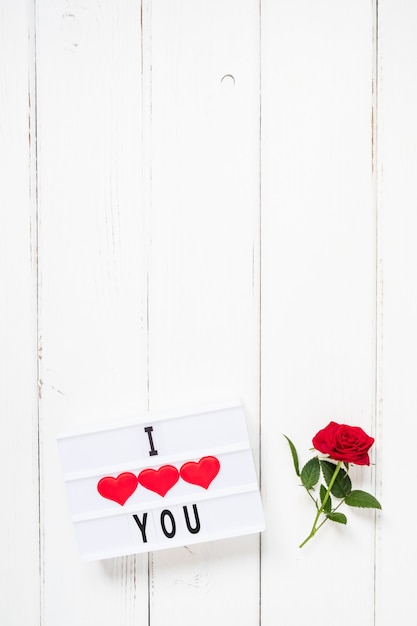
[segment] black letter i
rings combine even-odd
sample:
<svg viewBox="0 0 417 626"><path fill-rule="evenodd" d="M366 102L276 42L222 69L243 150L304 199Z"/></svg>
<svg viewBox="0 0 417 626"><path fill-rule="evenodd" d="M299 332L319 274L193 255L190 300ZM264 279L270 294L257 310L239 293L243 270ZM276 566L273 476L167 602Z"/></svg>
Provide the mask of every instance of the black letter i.
<svg viewBox="0 0 417 626"><path fill-rule="evenodd" d="M158 455L158 451L156 449L155 451L152 434L153 428L152 426L149 426L144 428L144 431L148 434L149 442L151 449L149 453L150 456Z"/></svg>

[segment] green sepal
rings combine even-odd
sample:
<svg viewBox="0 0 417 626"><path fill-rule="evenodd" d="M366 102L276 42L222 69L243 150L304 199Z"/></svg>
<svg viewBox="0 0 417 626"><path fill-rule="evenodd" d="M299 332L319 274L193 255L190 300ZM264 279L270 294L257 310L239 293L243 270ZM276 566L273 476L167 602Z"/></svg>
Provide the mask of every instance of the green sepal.
<svg viewBox="0 0 417 626"><path fill-rule="evenodd" d="M335 512L331 512L327 514L326 515L327 519L328 519L335 522L343 524L347 524L347 517L343 513Z"/></svg>
<svg viewBox="0 0 417 626"><path fill-rule="evenodd" d="M366 492L359 490L353 490L346 496L345 503L350 506L354 507L369 508L382 509L382 507L378 500L372 495Z"/></svg>
<svg viewBox="0 0 417 626"><path fill-rule="evenodd" d="M298 459L298 455L295 447L291 440L284 434L283 436L287 439L291 452L294 465L295 472L298 477L300 476L299 463Z"/></svg>
<svg viewBox="0 0 417 626"><path fill-rule="evenodd" d="M332 495L338 498L345 498L352 490L352 485L350 477L344 469L341 466L338 473L334 483L331 490ZM320 462L323 474L325 480L327 485L329 485L334 473L336 466L333 462L322 460Z"/></svg>
<svg viewBox="0 0 417 626"><path fill-rule="evenodd" d="M331 499L330 494L327 500L323 509L325 513L330 513L332 508ZM327 491L327 489L323 486L325 485L320 485L320 500L322 504L326 495Z"/></svg>
<svg viewBox="0 0 417 626"><path fill-rule="evenodd" d="M300 475L303 486L308 490L313 488L317 483L319 479L320 475L320 465L319 461L317 457L312 457L304 466L301 471Z"/></svg>

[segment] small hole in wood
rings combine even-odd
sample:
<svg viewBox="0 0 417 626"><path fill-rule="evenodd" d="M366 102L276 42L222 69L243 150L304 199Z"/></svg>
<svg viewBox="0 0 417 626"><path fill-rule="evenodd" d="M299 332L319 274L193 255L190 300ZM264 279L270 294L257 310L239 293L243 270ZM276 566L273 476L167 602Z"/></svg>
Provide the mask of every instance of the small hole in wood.
<svg viewBox="0 0 417 626"><path fill-rule="evenodd" d="M234 76L230 74L225 74L221 79L221 83L224 87L229 88L233 88L235 85L235 80Z"/></svg>

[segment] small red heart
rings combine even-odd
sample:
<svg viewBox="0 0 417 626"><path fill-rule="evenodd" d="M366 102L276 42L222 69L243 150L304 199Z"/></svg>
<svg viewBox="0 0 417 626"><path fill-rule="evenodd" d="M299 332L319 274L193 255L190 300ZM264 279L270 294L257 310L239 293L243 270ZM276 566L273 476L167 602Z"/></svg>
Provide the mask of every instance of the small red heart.
<svg viewBox="0 0 417 626"><path fill-rule="evenodd" d="M133 473L125 472L115 478L110 476L102 478L97 485L97 489L101 496L114 501L123 506L129 497L133 494L137 487L138 481L137 477Z"/></svg>
<svg viewBox="0 0 417 626"><path fill-rule="evenodd" d="M146 469L141 472L138 477L139 483L144 487L164 497L169 490L176 484L179 479L178 469L170 465L164 465L157 470L151 469Z"/></svg>
<svg viewBox="0 0 417 626"><path fill-rule="evenodd" d="M216 457L210 456L200 458L200 462L188 462L183 465L180 470L180 475L183 480L189 483L197 485L207 489L220 470L220 462Z"/></svg>

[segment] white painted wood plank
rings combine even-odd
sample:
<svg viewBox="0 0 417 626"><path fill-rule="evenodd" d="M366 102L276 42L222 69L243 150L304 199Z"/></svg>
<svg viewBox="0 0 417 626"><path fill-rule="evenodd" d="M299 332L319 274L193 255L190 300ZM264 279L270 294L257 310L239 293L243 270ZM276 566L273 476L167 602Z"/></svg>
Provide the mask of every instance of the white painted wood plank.
<svg viewBox="0 0 417 626"><path fill-rule="evenodd" d="M14 626L25 624L34 626L39 623L39 551L38 516L37 389L36 292L36 207L34 105L34 23L32 2L18 0L14 2L0 1L0 423L1 429L0 452L0 468L2 484L2 513L0 523L0 548L2 559L0 570L0 612L2 623Z"/></svg>
<svg viewBox="0 0 417 626"><path fill-rule="evenodd" d="M124 419L147 409L147 319L145 223L142 188L141 119L141 18L139 2L96 1L56 3L49 0L39 0L37 4L38 20L37 43L38 102L41 300L40 335L42 351L41 373L42 529L43 623L47 626L93 623L103 626L130 625L147 622L147 557L131 557L83 564L79 558L65 493L55 437L60 432L77 426L88 427Z"/></svg>
<svg viewBox="0 0 417 626"><path fill-rule="evenodd" d="M246 408L252 446L257 453L259 382L259 14L258 2L253 0L177 1L159 0L152 4L151 24L152 94L152 193L150 261L150 325L149 348L151 409L159 409L241 398ZM258 535L233 539L157 553L153 555L152 570L151 622L155 626L170 624L236 624L251 626L259 621L259 598Z"/></svg>
<svg viewBox="0 0 417 626"><path fill-rule="evenodd" d="M267 528L262 539L262 626L280 623L293 626L305 623L315 626L330 618L342 625L373 623L374 532L373 513L348 511L348 526L328 525L302 550L297 547L311 529L315 509L297 484L288 447L281 434L286 433L298 447L302 463L310 458L311 437L331 420L361 426L370 434L374 433L375 353L375 221L372 169L373 12L371 2L298 1L262 1L262 139L262 425L263 491ZM354 486L372 491L372 469L353 470Z"/></svg>
<svg viewBox="0 0 417 626"><path fill-rule="evenodd" d="M417 5L411 0L390 1L379 0L378 176L381 325L380 340L380 413L380 451L378 455L378 482L384 509L378 529L376 608L376 625L385 626L394 623L415 623L413 571L417 553L413 539L415 530L412 486L415 462L414 434L417 411L416 389L417 315L417 248L416 182L417 178L417 91L414 76L417 51Z"/></svg>

